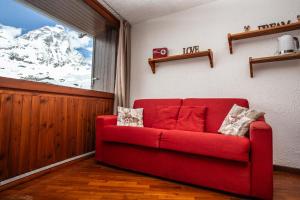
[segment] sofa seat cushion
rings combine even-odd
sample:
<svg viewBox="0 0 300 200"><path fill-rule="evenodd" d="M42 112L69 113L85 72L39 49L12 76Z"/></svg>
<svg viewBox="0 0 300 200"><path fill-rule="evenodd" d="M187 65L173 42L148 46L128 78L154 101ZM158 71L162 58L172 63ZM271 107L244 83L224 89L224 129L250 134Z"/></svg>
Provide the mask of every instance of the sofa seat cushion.
<svg viewBox="0 0 300 200"><path fill-rule="evenodd" d="M207 156L225 159L230 160L241 161L245 162L249 161L249 153L250 143L248 138L218 134L210 133L196 132L177 130L167 130L162 133L160 144L160 148L163 149L171 150L188 153Z"/></svg>
<svg viewBox="0 0 300 200"><path fill-rule="evenodd" d="M102 136L102 140L108 142L114 142L130 144L144 146L158 148L159 146L159 141L162 131L161 129L147 128L138 127L118 126L113 125L109 126L105 126L102 130L103 132Z"/></svg>

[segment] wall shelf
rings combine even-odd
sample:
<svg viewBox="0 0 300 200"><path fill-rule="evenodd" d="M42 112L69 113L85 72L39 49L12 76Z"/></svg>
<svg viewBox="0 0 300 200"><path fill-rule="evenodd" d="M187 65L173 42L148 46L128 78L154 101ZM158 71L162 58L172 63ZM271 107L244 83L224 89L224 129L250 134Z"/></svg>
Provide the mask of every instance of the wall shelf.
<svg viewBox="0 0 300 200"><path fill-rule="evenodd" d="M280 55L266 57L254 58L250 57L249 60L250 77L253 78L253 64L265 63L272 62L280 61L291 60L300 59L300 52L296 52L298 53L292 53Z"/></svg>
<svg viewBox="0 0 300 200"><path fill-rule="evenodd" d="M203 51L194 53L178 55L176 55L160 58L149 58L148 61L149 64L154 75L155 73L155 68L157 67L157 63L172 61L179 60L188 59L190 58L203 57L207 56L209 58L210 66L212 69L213 67L213 53L211 49L206 50L208 51Z"/></svg>
<svg viewBox="0 0 300 200"><path fill-rule="evenodd" d="M228 34L228 41L230 53L231 55L233 52L232 45L232 41L236 40L240 40L250 38L261 36L274 34L284 32L291 31L295 30L300 29L300 21L296 22L285 25L273 27L261 30L255 30L238 33L233 34L229 33Z"/></svg>

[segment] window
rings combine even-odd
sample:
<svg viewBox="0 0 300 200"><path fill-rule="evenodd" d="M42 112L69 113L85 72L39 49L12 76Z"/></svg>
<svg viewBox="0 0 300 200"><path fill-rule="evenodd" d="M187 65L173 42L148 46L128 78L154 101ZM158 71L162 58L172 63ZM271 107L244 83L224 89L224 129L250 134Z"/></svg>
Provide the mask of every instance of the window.
<svg viewBox="0 0 300 200"><path fill-rule="evenodd" d="M93 86L94 82L100 78L92 78L94 71L93 67L93 55L95 55L94 48L94 41L97 36L76 29L74 25L67 25L60 20L45 14L30 6L11 0L0 1L0 76L5 77L41 82L65 86L75 87L87 89L95 89ZM112 55L109 59L114 58L115 51L112 51ZM109 67L114 67L114 62ZM48 1L49 4L55 1ZM108 66L98 66L100 68ZM37 3L44 1L36 1ZM51 9L51 6L46 7ZM97 29L102 30L98 27Z"/></svg>

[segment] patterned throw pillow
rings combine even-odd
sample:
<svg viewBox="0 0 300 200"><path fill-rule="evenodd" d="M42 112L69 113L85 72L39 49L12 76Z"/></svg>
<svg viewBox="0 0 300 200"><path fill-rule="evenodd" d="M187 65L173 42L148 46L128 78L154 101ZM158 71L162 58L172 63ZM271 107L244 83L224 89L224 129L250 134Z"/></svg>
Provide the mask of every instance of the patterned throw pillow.
<svg viewBox="0 0 300 200"><path fill-rule="evenodd" d="M120 107L118 107L118 113L117 122L117 126L128 126L139 127L143 127L143 108L135 109Z"/></svg>
<svg viewBox="0 0 300 200"><path fill-rule="evenodd" d="M266 113L254 111L255 110L242 107L235 104L231 109L222 124L219 130L217 131L219 132L226 135L243 136L245 136L249 129L250 123L256 120L260 117L264 115Z"/></svg>

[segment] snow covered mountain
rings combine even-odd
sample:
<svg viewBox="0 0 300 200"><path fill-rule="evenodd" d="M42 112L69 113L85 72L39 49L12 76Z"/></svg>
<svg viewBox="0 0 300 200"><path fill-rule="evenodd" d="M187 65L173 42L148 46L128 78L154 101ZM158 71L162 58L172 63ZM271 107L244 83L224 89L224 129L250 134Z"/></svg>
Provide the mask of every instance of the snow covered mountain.
<svg viewBox="0 0 300 200"><path fill-rule="evenodd" d="M22 35L20 29L14 27L6 26L0 24L0 76L44 82L60 85L90 89L91 83L91 68L92 62L91 58L87 58L78 50L82 48L89 52L92 45L92 39L84 34L69 30L60 25L52 26L45 26Z"/></svg>

